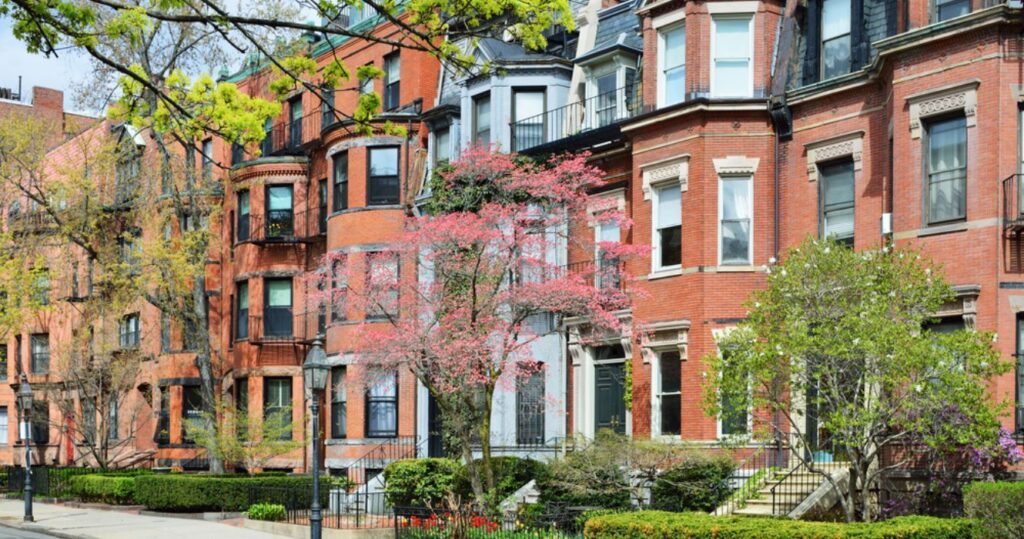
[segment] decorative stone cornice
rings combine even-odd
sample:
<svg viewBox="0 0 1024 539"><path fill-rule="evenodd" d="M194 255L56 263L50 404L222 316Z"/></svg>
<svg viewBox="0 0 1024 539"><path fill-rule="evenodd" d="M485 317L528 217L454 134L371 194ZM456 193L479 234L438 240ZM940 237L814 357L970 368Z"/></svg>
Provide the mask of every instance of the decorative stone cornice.
<svg viewBox="0 0 1024 539"><path fill-rule="evenodd" d="M688 188L688 167L690 155L686 154L667 161L661 161L642 166L642 190L644 200L651 200L652 186L677 181L682 192L686 192Z"/></svg>
<svg viewBox="0 0 1024 539"><path fill-rule="evenodd" d="M863 130L848 134L823 141L811 143L806 146L807 156L807 165L808 181L812 182L817 181L819 172L818 163L841 157L852 156L855 171L862 169L863 147Z"/></svg>
<svg viewBox="0 0 1024 539"><path fill-rule="evenodd" d="M670 348L677 348L680 355L680 360L685 362L688 358L688 335L691 325L690 320L683 319L670 321L652 323L647 328L647 333L643 340L641 353L645 363L651 363L655 358L658 351Z"/></svg>
<svg viewBox="0 0 1024 539"><path fill-rule="evenodd" d="M972 127L976 125L977 106L977 88L980 84L980 79L973 79L968 81L941 87L911 95L905 98L909 105L911 138L916 139L921 137L922 119L932 116L944 114L949 112L962 111L966 119L966 127Z"/></svg>
<svg viewBox="0 0 1024 539"><path fill-rule="evenodd" d="M759 163L759 158L749 158L745 156L728 156L724 158L712 159L716 172L719 176L734 175L751 175L755 173Z"/></svg>

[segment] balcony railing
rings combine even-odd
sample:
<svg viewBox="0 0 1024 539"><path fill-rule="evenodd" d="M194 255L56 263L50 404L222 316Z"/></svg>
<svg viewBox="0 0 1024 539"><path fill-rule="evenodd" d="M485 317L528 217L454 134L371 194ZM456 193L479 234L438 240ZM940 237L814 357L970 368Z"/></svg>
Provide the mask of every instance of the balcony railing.
<svg viewBox="0 0 1024 539"><path fill-rule="evenodd" d="M1014 174L1003 180L1003 225L1005 230L1017 232L1024 228L1024 198L1022 178L1023 174Z"/></svg>
<svg viewBox="0 0 1024 539"><path fill-rule="evenodd" d="M319 208L308 211L280 210L267 210L263 213L249 215L247 228L245 221L240 222L237 234L237 238L239 242L247 241L255 243L305 243L313 241L320 233Z"/></svg>
<svg viewBox="0 0 1024 539"><path fill-rule="evenodd" d="M541 146L552 142L587 133L597 133L602 129L616 126L623 121L636 115L642 110L642 104L636 85L624 87L554 109L538 115L521 120L512 124L512 146L514 151L520 152Z"/></svg>
<svg viewBox="0 0 1024 539"><path fill-rule="evenodd" d="M319 106L317 109L296 120L289 119L273 124L261 144L261 152L263 156L293 153L303 149L304 145L320 138L323 114Z"/></svg>
<svg viewBox="0 0 1024 539"><path fill-rule="evenodd" d="M623 270L623 265L622 261L616 258L603 258L596 260L590 260L571 263L567 265L567 270L569 274L579 275L586 279L592 279L596 287L600 288L617 289L622 288L623 282L622 278Z"/></svg>
<svg viewBox="0 0 1024 539"><path fill-rule="evenodd" d="M272 343L289 344L310 343L318 336L325 335L327 317L316 311L296 314L285 308L271 308L261 314L248 316L248 342L258 345Z"/></svg>

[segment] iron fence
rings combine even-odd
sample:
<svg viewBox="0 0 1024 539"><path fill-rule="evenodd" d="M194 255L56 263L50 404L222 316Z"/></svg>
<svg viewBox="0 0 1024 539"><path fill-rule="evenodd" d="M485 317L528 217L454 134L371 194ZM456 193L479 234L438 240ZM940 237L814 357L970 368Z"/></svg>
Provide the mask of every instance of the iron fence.
<svg viewBox="0 0 1024 539"><path fill-rule="evenodd" d="M320 492L321 517L323 528L344 529L389 528L394 525L394 516L382 492L365 493L361 492L349 492L343 489L326 486ZM282 505L285 510L284 522L299 525L309 525L311 516L312 492L309 487L274 487L254 485L249 488L249 505L264 503Z"/></svg>
<svg viewBox="0 0 1024 539"><path fill-rule="evenodd" d="M640 113L642 109L642 101L637 91L638 85L629 85L579 101L512 123L512 145L514 151L520 152L562 139L616 125Z"/></svg>
<svg viewBox="0 0 1024 539"><path fill-rule="evenodd" d="M778 439L774 439L759 444L750 455L739 463L727 480L731 493L724 503L714 513L721 515L731 514L736 510L746 507L748 503L760 497L762 489L773 482L776 478L777 474L788 468L791 459L787 447Z"/></svg>
<svg viewBox="0 0 1024 539"><path fill-rule="evenodd" d="M423 507L394 507L396 539L436 539L452 537L510 539L541 537L557 539L574 539L583 537L581 515L589 508L558 505L543 506L543 511L523 513L514 512L494 513L483 511L476 506L467 504L454 509L435 509Z"/></svg>
<svg viewBox="0 0 1024 539"><path fill-rule="evenodd" d="M32 466L31 479L34 496L39 496L57 498L63 498L71 495L71 478L75 476L101 472L98 468L76 467ZM5 492L12 493L23 492L25 485L26 471L23 466L3 466L2 472L4 476L3 484Z"/></svg>

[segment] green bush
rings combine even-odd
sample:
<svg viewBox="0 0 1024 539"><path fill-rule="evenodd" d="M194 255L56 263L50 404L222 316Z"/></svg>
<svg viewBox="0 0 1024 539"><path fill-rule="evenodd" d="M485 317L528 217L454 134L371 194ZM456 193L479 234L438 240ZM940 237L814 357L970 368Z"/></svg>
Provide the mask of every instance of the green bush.
<svg viewBox="0 0 1024 539"><path fill-rule="evenodd" d="M536 479L542 474L545 467L544 463L536 460L520 458L513 456L491 457L495 485L495 491L491 496L495 502L499 503L530 481ZM472 496L472 487L465 466L457 478L455 492L465 499ZM478 458L475 463L481 463Z"/></svg>
<svg viewBox="0 0 1024 539"><path fill-rule="evenodd" d="M464 473L462 465L455 460L444 458L402 459L388 464L383 471L385 482L384 492L388 503L394 506L435 506L445 500L448 494L456 491L459 476Z"/></svg>
<svg viewBox="0 0 1024 539"><path fill-rule="evenodd" d="M652 487L651 508L670 511L713 511L730 493L729 477L735 469L735 464L730 458L723 456L713 457L697 454L688 457L682 462L673 466L658 476Z"/></svg>
<svg viewBox="0 0 1024 539"><path fill-rule="evenodd" d="M963 491L964 510L967 515L978 520L980 524L978 537L982 539L1010 537L1024 537L1024 483L996 482L973 483L966 486Z"/></svg>
<svg viewBox="0 0 1024 539"><path fill-rule="evenodd" d="M920 516L902 517L875 523L847 523L813 522L784 519L764 519L745 517L717 517L702 513L675 513L655 511L644 511L595 517L587 521L585 528L585 538L641 539L667 539L671 538L700 539L944 539L969 539L978 529L976 522L970 519L947 519Z"/></svg>
<svg viewBox="0 0 1024 539"><path fill-rule="evenodd" d="M280 521L285 520L286 514L286 510L284 505L271 503L257 503L250 506L246 512L249 519L267 521Z"/></svg>
<svg viewBox="0 0 1024 539"><path fill-rule="evenodd" d="M310 491L312 481L310 476L268 477L187 475L183 474L173 474L161 475L156 474L135 477L135 501L151 510L171 512L230 511L243 511L248 508L250 487L274 487L282 490L265 490L260 493L260 502L276 501L273 497L278 493L283 497L293 497ZM324 489L322 502L326 501L328 489ZM294 500L299 504L312 500Z"/></svg>
<svg viewBox="0 0 1024 539"><path fill-rule="evenodd" d="M71 477L69 481L71 494L87 502L98 502L121 505L129 505L135 503L135 476L129 475L111 475L89 474Z"/></svg>
<svg viewBox="0 0 1024 539"><path fill-rule="evenodd" d="M544 504L563 504L571 506L594 508L626 508L630 506L630 493L624 472L615 461L593 457L588 451L570 452L563 458L553 461L541 470L536 482L540 495L540 502Z"/></svg>

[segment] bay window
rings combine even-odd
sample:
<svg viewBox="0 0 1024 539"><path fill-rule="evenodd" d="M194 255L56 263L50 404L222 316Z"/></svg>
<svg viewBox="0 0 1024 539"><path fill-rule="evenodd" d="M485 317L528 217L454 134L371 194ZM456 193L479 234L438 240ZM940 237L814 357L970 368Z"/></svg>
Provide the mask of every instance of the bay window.
<svg viewBox="0 0 1024 539"><path fill-rule="evenodd" d="M348 208L348 156L347 152L342 152L334 155L332 159L333 163L333 181L334 185L333 198L333 211L337 212Z"/></svg>
<svg viewBox="0 0 1024 539"><path fill-rule="evenodd" d="M292 306L292 279L288 278L265 279L264 334L268 336L276 336L287 337L293 335Z"/></svg>
<svg viewBox="0 0 1024 539"><path fill-rule="evenodd" d="M280 416L284 427L292 425L292 416L290 412L290 408L292 403L292 379L288 377L264 378L265 389L264 394L264 420L268 420L276 414ZM281 433L281 440L292 440L292 431L288 429Z"/></svg>
<svg viewBox="0 0 1024 539"><path fill-rule="evenodd" d="M490 95L486 93L473 98L473 112L472 119L473 135L472 140L474 144L489 146L491 142L491 124L490 101Z"/></svg>
<svg viewBox="0 0 1024 539"><path fill-rule="evenodd" d="M266 190L266 239L289 237L294 234L293 191L293 185L269 185Z"/></svg>
<svg viewBox="0 0 1024 539"><path fill-rule="evenodd" d="M379 437L392 437L397 436L397 403L398 373L394 372L387 375L377 377L366 391L366 431L365 436L370 438Z"/></svg>
<svg viewBox="0 0 1024 539"><path fill-rule="evenodd" d="M346 366L336 366L331 369L331 430L330 435L332 439L342 439L347 437L347 409Z"/></svg>
<svg viewBox="0 0 1024 539"><path fill-rule="evenodd" d="M238 282L236 285L237 294L236 299L236 324L235 333L236 339L244 339L248 338L249 311L249 303L248 282Z"/></svg>
<svg viewBox="0 0 1024 539"><path fill-rule="evenodd" d="M726 176L720 178L720 207L719 242L720 264L725 265L748 265L752 263L752 237L751 233L752 217L752 176Z"/></svg>
<svg viewBox="0 0 1024 539"><path fill-rule="evenodd" d="M517 151L545 143L545 119L544 115L545 109L545 90L515 90L513 96L513 130L514 150Z"/></svg>
<svg viewBox="0 0 1024 539"><path fill-rule="evenodd" d="M745 97L753 97L752 56L752 16L730 16L712 16L712 77L711 88L712 96L716 98Z"/></svg>
<svg viewBox="0 0 1024 539"><path fill-rule="evenodd" d="M399 158L399 147L375 147L369 149L369 167L367 197L367 206L400 204Z"/></svg>
<svg viewBox="0 0 1024 539"><path fill-rule="evenodd" d="M237 224L236 228L237 240L239 242L248 240L250 236L250 194L248 190L244 190L237 193Z"/></svg>
<svg viewBox="0 0 1024 539"><path fill-rule="evenodd" d="M685 79L685 27L682 23L659 31L658 52L659 77L658 84L658 106L667 106L685 101L686 94Z"/></svg>
<svg viewBox="0 0 1024 539"><path fill-rule="evenodd" d="M391 111L398 108L400 104L400 57L398 52L395 52L384 57L384 84L383 107L383 111Z"/></svg>
<svg viewBox="0 0 1024 539"><path fill-rule="evenodd" d="M654 222L655 226L653 251L654 270L672 269L681 265L681 191L677 182L654 189Z"/></svg>

